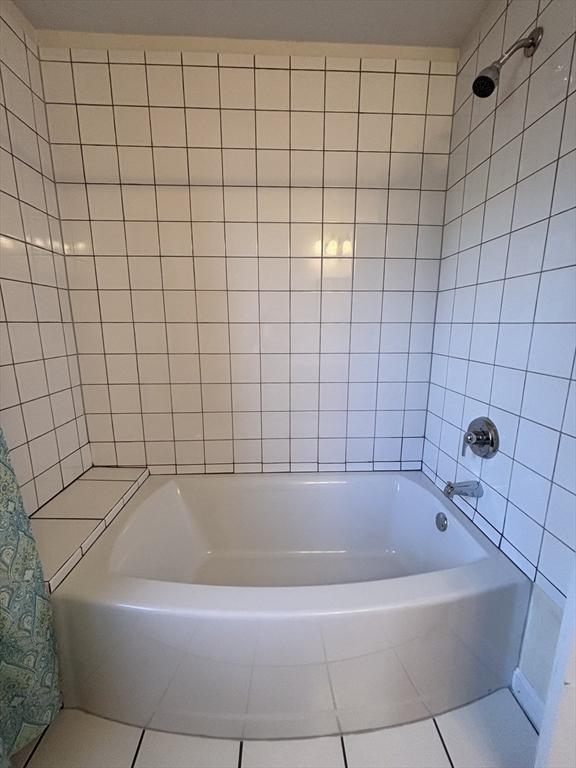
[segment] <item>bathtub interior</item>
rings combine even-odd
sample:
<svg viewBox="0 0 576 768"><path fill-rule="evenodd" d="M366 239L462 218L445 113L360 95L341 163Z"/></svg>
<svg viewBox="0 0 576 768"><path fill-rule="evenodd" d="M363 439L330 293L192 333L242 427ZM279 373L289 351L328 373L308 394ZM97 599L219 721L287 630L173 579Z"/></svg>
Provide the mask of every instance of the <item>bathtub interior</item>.
<svg viewBox="0 0 576 768"><path fill-rule="evenodd" d="M116 574L165 581L221 586L286 587L374 581L457 567L487 557L485 549L457 518L451 517L447 532L440 532L434 522L438 511L450 514L449 506L418 472L417 482L399 474L376 477L349 474L333 476L269 476L257 478L241 477L155 478L147 481L117 536L110 557L110 570Z"/></svg>

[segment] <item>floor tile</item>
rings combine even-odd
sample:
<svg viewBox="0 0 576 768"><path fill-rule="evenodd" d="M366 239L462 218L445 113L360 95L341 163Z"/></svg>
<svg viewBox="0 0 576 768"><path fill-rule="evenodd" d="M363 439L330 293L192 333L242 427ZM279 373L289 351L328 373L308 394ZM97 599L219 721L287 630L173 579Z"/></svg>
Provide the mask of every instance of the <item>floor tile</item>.
<svg viewBox="0 0 576 768"><path fill-rule="evenodd" d="M323 737L313 739L273 741L247 741L243 743L242 768L344 768L344 760L340 737Z"/></svg>
<svg viewBox="0 0 576 768"><path fill-rule="evenodd" d="M78 710L61 710L56 720L47 731L28 764L27 768L130 768L141 734L140 729L89 715Z"/></svg>
<svg viewBox="0 0 576 768"><path fill-rule="evenodd" d="M508 689L504 689L469 705L437 717L437 722L449 753L456 768L526 768L534 764L537 742L537 735L524 713Z"/></svg>
<svg viewBox="0 0 576 768"><path fill-rule="evenodd" d="M139 478L145 470L145 467L92 467L78 479L82 481L93 480L135 480Z"/></svg>
<svg viewBox="0 0 576 768"><path fill-rule="evenodd" d="M135 764L135 768L237 768L238 763L240 742L231 740L202 738L191 736L165 733L157 731L146 731Z"/></svg>
<svg viewBox="0 0 576 768"><path fill-rule="evenodd" d="M371 732L344 736L347 758L348 768L450 768L450 763L432 719Z"/></svg>
<svg viewBox="0 0 576 768"><path fill-rule="evenodd" d="M76 520L54 519L43 519L31 518L31 528L37 544L39 554L43 567L45 580L49 580L80 546L99 523L99 520Z"/></svg>
<svg viewBox="0 0 576 768"><path fill-rule="evenodd" d="M34 519L45 518L91 518L103 519L110 510L122 497L133 484L133 480L111 481L88 480L81 482L75 482L59 494L44 506L34 515Z"/></svg>

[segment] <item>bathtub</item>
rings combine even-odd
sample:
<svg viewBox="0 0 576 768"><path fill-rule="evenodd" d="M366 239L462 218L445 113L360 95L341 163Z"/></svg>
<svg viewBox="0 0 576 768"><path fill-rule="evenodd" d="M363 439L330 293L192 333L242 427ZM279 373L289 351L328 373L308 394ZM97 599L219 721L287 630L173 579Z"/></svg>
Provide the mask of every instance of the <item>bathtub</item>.
<svg viewBox="0 0 576 768"><path fill-rule="evenodd" d="M530 589L529 580L420 472L267 475L150 477L53 596L61 658L65 705L135 725L173 732L231 738L283 738L334 734L397 725L453 709L509 684L518 659ZM448 528L442 532L435 523L438 512L447 515Z"/></svg>

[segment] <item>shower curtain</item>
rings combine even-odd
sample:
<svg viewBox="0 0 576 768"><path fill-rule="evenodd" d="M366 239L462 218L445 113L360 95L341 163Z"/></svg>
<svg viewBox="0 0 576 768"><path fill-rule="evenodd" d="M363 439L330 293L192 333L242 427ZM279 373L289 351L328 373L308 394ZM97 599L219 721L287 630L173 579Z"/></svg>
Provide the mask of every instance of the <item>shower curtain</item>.
<svg viewBox="0 0 576 768"><path fill-rule="evenodd" d="M0 427L0 767L8 766L10 756L39 734L52 721L60 707L58 669L51 607L43 578L42 568L15 476L10 463L6 443Z"/></svg>

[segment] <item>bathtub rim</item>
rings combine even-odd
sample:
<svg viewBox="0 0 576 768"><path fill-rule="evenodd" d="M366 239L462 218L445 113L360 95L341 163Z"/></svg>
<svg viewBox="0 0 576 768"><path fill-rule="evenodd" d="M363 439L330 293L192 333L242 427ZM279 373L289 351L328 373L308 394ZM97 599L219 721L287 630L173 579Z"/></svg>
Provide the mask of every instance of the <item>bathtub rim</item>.
<svg viewBox="0 0 576 768"><path fill-rule="evenodd" d="M230 618L248 617L279 618L359 613L377 610L393 610L398 608L456 601L479 592L530 583L526 575L480 531L454 503L447 499L422 471L378 472L378 476L399 476L424 488L443 506L449 517L458 521L484 553L481 558L455 567L379 580L318 585L288 586L253 586L209 585L168 581L118 574L107 569L116 534L143 499L166 483L184 478L205 477L196 475L155 475L149 477L53 594L54 601L105 604L133 610L153 611L170 615ZM319 475L328 475L334 479L339 475L370 478L375 473L343 472L336 473L295 473L266 473L265 478L297 479L304 476L311 481ZM244 475L225 475L231 478Z"/></svg>

